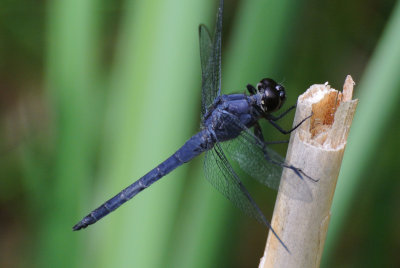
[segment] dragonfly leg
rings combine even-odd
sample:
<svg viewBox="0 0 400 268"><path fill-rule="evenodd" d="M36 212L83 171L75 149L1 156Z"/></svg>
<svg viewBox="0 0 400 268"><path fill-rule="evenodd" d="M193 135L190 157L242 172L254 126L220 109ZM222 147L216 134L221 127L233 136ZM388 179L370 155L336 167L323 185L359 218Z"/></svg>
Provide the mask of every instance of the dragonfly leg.
<svg viewBox="0 0 400 268"><path fill-rule="evenodd" d="M261 128L258 122L256 122L256 124L254 126L254 135L258 138L265 144L267 145L272 144L281 144L290 142L288 140L280 141L265 141L263 136Z"/></svg>
<svg viewBox="0 0 400 268"><path fill-rule="evenodd" d="M263 151L265 159L270 162L274 164L278 165L285 168L291 169L296 175L302 179L303 179L303 176L314 182L318 182L319 181L318 179L314 179L302 171L302 169L301 169L289 164L283 163L278 162L271 159L266 150L264 145Z"/></svg>
<svg viewBox="0 0 400 268"><path fill-rule="evenodd" d="M285 144L289 143L289 140L285 140L281 141L265 141L263 142L267 145L276 144Z"/></svg>
<svg viewBox="0 0 400 268"><path fill-rule="evenodd" d="M309 119L312 115L312 114L310 115L302 120L302 121L295 126L291 129L286 131L287 130L282 129L275 121L275 120L268 118L267 118L270 123L277 129L282 133L285 134L289 134L300 126L305 120Z"/></svg>
<svg viewBox="0 0 400 268"><path fill-rule="evenodd" d="M293 105L284 112L281 114L277 116L276 117L272 115L268 115L268 119L274 121L276 121L282 118L286 115L292 110L296 108L296 105Z"/></svg>
<svg viewBox="0 0 400 268"><path fill-rule="evenodd" d="M264 139L261 128L258 122L256 122L256 124L254 126L254 135L260 139L260 141L265 142Z"/></svg>
<svg viewBox="0 0 400 268"><path fill-rule="evenodd" d="M249 84L245 87L247 87L247 89L251 95L253 95L257 93L257 89L253 86L250 84Z"/></svg>

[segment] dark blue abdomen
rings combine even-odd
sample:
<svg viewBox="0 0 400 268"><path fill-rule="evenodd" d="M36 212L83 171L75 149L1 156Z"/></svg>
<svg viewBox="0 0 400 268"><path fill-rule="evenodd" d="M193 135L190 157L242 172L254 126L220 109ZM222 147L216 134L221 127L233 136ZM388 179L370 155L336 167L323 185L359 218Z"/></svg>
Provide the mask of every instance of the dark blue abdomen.
<svg viewBox="0 0 400 268"><path fill-rule="evenodd" d="M184 163L189 161L201 153L210 149L213 147L214 143L207 130L203 130L193 136L177 151L171 156L138 180L126 188L93 211L72 228L76 230L88 227L87 226L96 222L120 206L140 192Z"/></svg>

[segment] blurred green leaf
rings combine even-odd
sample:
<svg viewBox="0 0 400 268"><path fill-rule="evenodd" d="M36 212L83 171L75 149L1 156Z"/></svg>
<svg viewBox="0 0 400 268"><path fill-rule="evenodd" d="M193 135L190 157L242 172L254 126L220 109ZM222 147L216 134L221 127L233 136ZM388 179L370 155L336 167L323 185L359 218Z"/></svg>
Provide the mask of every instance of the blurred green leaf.
<svg viewBox="0 0 400 268"><path fill-rule="evenodd" d="M131 1L124 5L123 11L109 91L99 178L96 202L86 208L91 210L145 174L168 157L188 139L198 124L199 92L199 61L197 41L197 26L201 17L201 2L163 1ZM162 267L164 257L170 249L168 244L179 204L185 172L188 166L184 165L136 197L129 203L87 230L86 235L90 236L90 245L87 252L94 252L95 258L89 260L89 266L104 267L126 267L130 266L145 267Z"/></svg>
<svg viewBox="0 0 400 268"><path fill-rule="evenodd" d="M340 175L334 199L332 210L332 216L325 248L324 265L328 265L336 243L343 225L351 207L351 203L355 201L357 194L359 194L357 190L364 181L363 174L364 169L375 160L374 157L385 134L383 131L389 122L390 116L394 111L400 96L400 78L398 70L400 69L400 2L398 2L392 14L374 54L371 59L360 83L359 87L356 88L357 98L359 98L359 104L357 110L351 129Z"/></svg>
<svg viewBox="0 0 400 268"><path fill-rule="evenodd" d="M94 145L92 135L97 132L93 116L97 113L97 108L95 91L98 78L98 58L97 47L98 39L97 30L99 21L96 12L97 1L73 1L50 2L47 21L48 25L47 77L49 98L53 116L54 133L56 137L54 147L56 157L52 159L54 169L49 171L49 187L45 188L50 192L42 193L42 197L46 205L46 212L43 216L39 236L39 245L37 256L39 267L73 267L77 265L82 245L78 235L72 233L71 227L74 220L78 218L77 207L84 200L83 195L87 190L87 184L93 159Z"/></svg>
<svg viewBox="0 0 400 268"><path fill-rule="evenodd" d="M87 266L150 267L256 267L264 247L267 230L242 214L204 180L202 156L181 167L96 224L81 232L72 232L71 227L83 216L163 161L198 130L200 118L200 68L198 38L198 23L204 23L213 29L218 0L190 1L176 0L99 2L90 0L78 1L29 2L31 1L2 1L0 5L0 144L1 148L0 249L0 266L77 267ZM368 65L356 93L360 101L351 132L335 199L330 230L324 260L328 266L398 266L396 255L400 233L396 228L399 184L395 179L400 171L397 167L397 92L399 88L398 64L399 60L399 4L393 9L395 0L373 1L284 1L226 0L223 25L223 69L222 86L225 93L245 91L246 83L256 84L262 77L271 77L284 84L288 94L287 106L294 103L297 95L311 84L328 81L337 88L346 74L351 73L357 82ZM245 181L246 186L267 216L272 210L274 194L254 183ZM277 136L264 124L266 140L285 139ZM282 121L283 128L291 127L291 115ZM277 146L276 150L282 153L285 146Z"/></svg>

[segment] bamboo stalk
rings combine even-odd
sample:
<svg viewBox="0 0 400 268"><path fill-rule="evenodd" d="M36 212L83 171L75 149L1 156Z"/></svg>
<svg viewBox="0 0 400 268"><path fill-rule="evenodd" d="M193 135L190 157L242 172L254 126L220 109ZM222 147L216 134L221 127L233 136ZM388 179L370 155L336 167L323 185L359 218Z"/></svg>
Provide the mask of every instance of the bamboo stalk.
<svg viewBox="0 0 400 268"><path fill-rule="evenodd" d="M343 93L332 89L327 83L322 85L313 85L299 98L294 122L298 122L312 113L312 117L306 121L291 135L286 161L291 164L302 169L309 176L320 181L314 182L306 178L302 182L293 171L285 169L283 174L272 221L272 226L289 249L289 254L270 231L264 255L261 260L260 267L319 267L327 231L331 215L330 210L338 176L348 135L358 100L352 100L353 87L354 83L351 76L347 76L344 86ZM308 191L304 191L303 196L293 198L293 195L287 195L293 188L293 182L296 182ZM300 190L301 186L295 189Z"/></svg>

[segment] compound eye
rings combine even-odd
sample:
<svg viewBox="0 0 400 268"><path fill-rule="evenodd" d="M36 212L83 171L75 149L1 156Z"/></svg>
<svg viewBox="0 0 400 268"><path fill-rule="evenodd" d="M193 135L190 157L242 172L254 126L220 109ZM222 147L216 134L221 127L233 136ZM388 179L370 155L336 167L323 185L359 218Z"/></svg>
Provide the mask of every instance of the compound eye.
<svg viewBox="0 0 400 268"><path fill-rule="evenodd" d="M272 79L268 78L265 78L261 80L261 83L265 85L265 86L269 86L272 87L276 86L277 83Z"/></svg>
<svg viewBox="0 0 400 268"><path fill-rule="evenodd" d="M261 80L257 85L258 90L270 88L276 88L274 87L278 84L275 81L269 78L265 78Z"/></svg>

